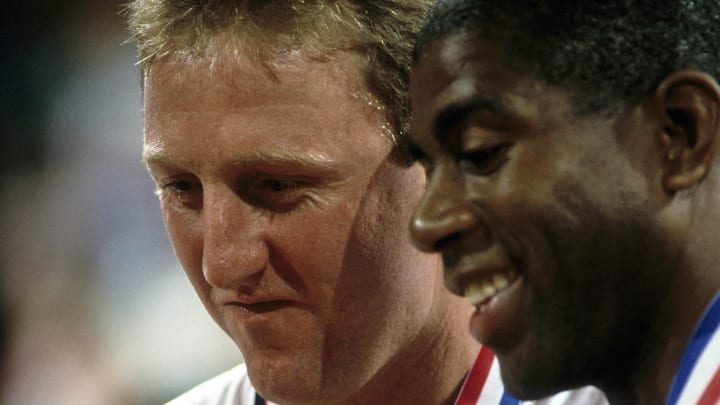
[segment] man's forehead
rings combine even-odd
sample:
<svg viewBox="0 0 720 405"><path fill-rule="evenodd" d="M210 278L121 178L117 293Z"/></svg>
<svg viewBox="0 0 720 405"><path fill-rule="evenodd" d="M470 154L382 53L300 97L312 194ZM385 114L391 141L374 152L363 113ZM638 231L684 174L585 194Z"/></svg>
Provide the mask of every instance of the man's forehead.
<svg viewBox="0 0 720 405"><path fill-rule="evenodd" d="M479 92L486 100L493 100L498 109L508 103L503 94L505 89L502 83L498 83L498 79L512 77L511 85L518 79L528 83L531 78L507 68L504 63L505 57L501 52L492 46L480 43L462 33L455 33L429 44L421 58L412 71L410 84L411 98L414 108L431 100L435 107L459 99L477 98Z"/></svg>
<svg viewBox="0 0 720 405"><path fill-rule="evenodd" d="M158 59L149 64L144 77L145 90L153 97L159 88L163 93L172 88L182 88L183 93L189 88L200 89L199 94L211 94L215 97L224 96L226 102L232 100L254 100L261 105L265 100L259 99L254 86L258 81L278 84L277 88L282 90L295 89L295 96L306 97L308 92L302 91L310 86L320 87L327 92L342 93L374 109L382 109L381 102L368 88L366 76L365 62L356 52L341 52L318 59L311 57L296 49L271 60L261 60L244 54L220 54L214 53L194 54L187 52L177 52ZM292 103L293 94L284 93L276 95ZM145 102L163 101L148 98L146 93Z"/></svg>

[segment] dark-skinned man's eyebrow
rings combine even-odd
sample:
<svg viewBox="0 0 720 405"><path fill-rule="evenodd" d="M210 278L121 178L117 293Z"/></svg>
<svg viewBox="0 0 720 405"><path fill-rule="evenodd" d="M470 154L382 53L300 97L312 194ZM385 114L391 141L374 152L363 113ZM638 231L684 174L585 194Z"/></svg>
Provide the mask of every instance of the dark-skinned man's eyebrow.
<svg viewBox="0 0 720 405"><path fill-rule="evenodd" d="M441 108L434 119L433 126L433 134L437 139L441 139L449 130L461 122L470 114L483 111L491 113L509 114L509 109L503 102L480 95L476 95L471 97L454 101Z"/></svg>

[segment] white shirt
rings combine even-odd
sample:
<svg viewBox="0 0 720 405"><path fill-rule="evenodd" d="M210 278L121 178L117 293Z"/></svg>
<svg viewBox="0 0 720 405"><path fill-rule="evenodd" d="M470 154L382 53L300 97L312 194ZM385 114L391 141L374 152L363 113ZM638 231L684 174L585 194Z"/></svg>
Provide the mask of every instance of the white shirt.
<svg viewBox="0 0 720 405"><path fill-rule="evenodd" d="M609 404L602 393L594 387L586 387L581 389L566 391L538 401L519 401L507 395L504 391L500 375L499 364L492 352L483 347L478 355L474 365L467 377L456 403L458 405L528 405L532 404L543 405L568 405L572 404L593 405L604 405ZM245 364L242 364L199 385L166 404L167 405L255 405L256 393L250 382ZM263 402L268 405L277 405L270 402Z"/></svg>

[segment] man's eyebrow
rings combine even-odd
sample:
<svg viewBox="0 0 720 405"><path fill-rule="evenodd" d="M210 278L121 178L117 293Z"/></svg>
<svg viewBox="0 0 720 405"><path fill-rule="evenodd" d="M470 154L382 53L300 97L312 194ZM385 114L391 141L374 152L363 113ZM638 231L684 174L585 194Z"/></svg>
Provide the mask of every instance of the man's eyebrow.
<svg viewBox="0 0 720 405"><path fill-rule="evenodd" d="M483 111L494 113L509 114L510 109L504 102L481 95L474 95L474 96L456 101L442 107L435 117L433 124L433 134L436 138L440 139L448 129L462 121L466 116L474 112Z"/></svg>
<svg viewBox="0 0 720 405"><path fill-rule="evenodd" d="M142 157L142 161L146 166L155 165L174 165L187 163L183 160L176 159L171 157L165 152L160 144L153 143L149 144L145 144L143 148Z"/></svg>
<svg viewBox="0 0 720 405"><path fill-rule="evenodd" d="M334 160L320 153L287 151L254 151L249 153L236 156L232 159L232 164L239 167L252 166L295 166L299 168L314 170L325 172L333 172L337 171L337 165ZM172 156L165 152L162 148L157 145L146 145L143 152L143 161L148 165L188 166L192 165L189 160Z"/></svg>
<svg viewBox="0 0 720 405"><path fill-rule="evenodd" d="M264 165L296 165L300 167L321 170L334 171L337 163L332 159L320 153L309 152L279 151L256 151L238 156L234 160L233 164L237 166Z"/></svg>

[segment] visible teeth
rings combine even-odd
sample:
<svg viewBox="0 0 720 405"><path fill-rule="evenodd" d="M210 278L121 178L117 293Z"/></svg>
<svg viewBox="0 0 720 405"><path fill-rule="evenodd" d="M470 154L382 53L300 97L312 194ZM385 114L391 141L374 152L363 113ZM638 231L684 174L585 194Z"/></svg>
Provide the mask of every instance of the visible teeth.
<svg viewBox="0 0 720 405"><path fill-rule="evenodd" d="M472 283L466 288L465 292L465 296L473 305L477 305L481 303L498 292L494 286L487 282L482 283Z"/></svg>
<svg viewBox="0 0 720 405"><path fill-rule="evenodd" d="M496 273L488 280L479 281L470 283L465 289L464 294L466 298L474 305L478 305L481 304L501 291L510 285L510 279L512 275L511 273L505 274Z"/></svg>
<svg viewBox="0 0 720 405"><path fill-rule="evenodd" d="M492 285L488 283L483 283L482 287L482 291L485 296L488 297L493 295L497 292L496 288Z"/></svg>
<svg viewBox="0 0 720 405"><path fill-rule="evenodd" d="M493 284L497 290L499 290L503 289L509 285L509 281L507 276L503 274L495 274L492 279L493 283Z"/></svg>
<svg viewBox="0 0 720 405"><path fill-rule="evenodd" d="M483 287L480 283L470 283L466 288L464 294L466 298L474 305L477 305L485 300L485 295Z"/></svg>

